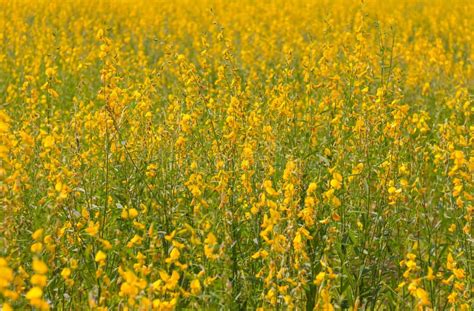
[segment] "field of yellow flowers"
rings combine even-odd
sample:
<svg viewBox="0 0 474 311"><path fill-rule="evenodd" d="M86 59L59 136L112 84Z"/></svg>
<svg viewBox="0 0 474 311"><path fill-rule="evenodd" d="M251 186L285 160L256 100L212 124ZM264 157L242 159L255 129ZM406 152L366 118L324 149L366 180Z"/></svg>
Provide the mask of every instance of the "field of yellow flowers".
<svg viewBox="0 0 474 311"><path fill-rule="evenodd" d="M76 0L0 0L0 310L417 310L474 310L473 212L474 192L474 67L474 2L466 0L387 0L383 1L315 0L175 0Z"/></svg>

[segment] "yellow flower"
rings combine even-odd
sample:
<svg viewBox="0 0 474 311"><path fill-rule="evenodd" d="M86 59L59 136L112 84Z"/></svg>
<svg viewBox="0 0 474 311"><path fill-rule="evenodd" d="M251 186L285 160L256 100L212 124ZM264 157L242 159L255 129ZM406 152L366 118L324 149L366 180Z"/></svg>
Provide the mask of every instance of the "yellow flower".
<svg viewBox="0 0 474 311"><path fill-rule="evenodd" d="M42 143L43 143L43 147L46 148L50 148L55 144L55 140L53 136L49 135L45 137L44 136Z"/></svg>
<svg viewBox="0 0 474 311"><path fill-rule="evenodd" d="M463 269L453 269L452 271L455 276L459 279L464 279L465 275L465 273Z"/></svg>
<svg viewBox="0 0 474 311"><path fill-rule="evenodd" d="M428 273L426 277L427 280L431 281L435 279L435 277L433 273L433 269L430 267L428 267Z"/></svg>
<svg viewBox="0 0 474 311"><path fill-rule="evenodd" d="M336 172L333 173L333 178L330 182L332 188L337 189L341 189L342 181L342 175L340 173Z"/></svg>
<svg viewBox="0 0 474 311"><path fill-rule="evenodd" d="M65 268L61 271L61 275L64 279L68 279L69 278L71 274L71 270L70 269L66 267L67 268Z"/></svg>
<svg viewBox="0 0 474 311"><path fill-rule="evenodd" d="M138 211L134 208L132 208L128 210L128 216L132 219L136 218L138 215Z"/></svg>
<svg viewBox="0 0 474 311"><path fill-rule="evenodd" d="M453 304L457 301L457 297L459 295L455 292L452 292L449 296L448 294L448 301L452 304Z"/></svg>
<svg viewBox="0 0 474 311"><path fill-rule="evenodd" d="M70 264L71 269L77 269L78 265L78 263L76 259L71 259Z"/></svg>
<svg viewBox="0 0 474 311"><path fill-rule="evenodd" d="M6 261L2 258L0 258L0 291L1 293L2 289L8 287L10 283L14 280L14 274L12 269L7 266Z"/></svg>
<svg viewBox="0 0 474 311"><path fill-rule="evenodd" d="M41 238L43 234L44 230L45 229L39 228L41 229L37 229L32 235L32 238L37 241L39 241Z"/></svg>
<svg viewBox="0 0 474 311"><path fill-rule="evenodd" d="M45 287L47 283L47 278L45 275L35 274L31 277L31 283L32 285L36 285L40 287Z"/></svg>
<svg viewBox="0 0 474 311"><path fill-rule="evenodd" d="M217 239L213 233L209 233L207 236L206 240L205 238L205 243L211 245L216 245L217 243Z"/></svg>
<svg viewBox="0 0 474 311"><path fill-rule="evenodd" d="M455 262L453 257L451 253L449 253L447 257L447 268L448 270L452 270L455 269L456 265L456 262Z"/></svg>
<svg viewBox="0 0 474 311"><path fill-rule="evenodd" d="M40 242L39 242L32 244L32 245L30 249L33 253L39 253L41 252L43 248L43 244Z"/></svg>
<svg viewBox="0 0 474 311"><path fill-rule="evenodd" d="M45 274L48 272L48 268L46 264L42 261L37 259L33 259L33 269L36 273L41 274Z"/></svg>
<svg viewBox="0 0 474 311"><path fill-rule="evenodd" d="M326 274L325 272L319 272L314 281L314 284L319 285L324 281Z"/></svg>
<svg viewBox="0 0 474 311"><path fill-rule="evenodd" d="M169 290L171 290L175 288L178 283L180 276L178 272L174 270L173 271L170 277L164 270L160 270L159 273L160 277L165 283L165 288Z"/></svg>
<svg viewBox="0 0 474 311"><path fill-rule="evenodd" d="M138 294L138 288L133 286L127 282L125 282L121 284L120 291L121 295L124 295L134 297Z"/></svg>
<svg viewBox="0 0 474 311"><path fill-rule="evenodd" d="M107 255L103 252L99 250L96 254L95 257L95 261L99 263L104 263L107 257Z"/></svg>
<svg viewBox="0 0 474 311"><path fill-rule="evenodd" d="M420 301L421 305L425 305L423 306L429 305L431 304L429 298L428 293L424 290L421 288L417 288L416 291L416 296Z"/></svg>
<svg viewBox="0 0 474 311"><path fill-rule="evenodd" d="M142 242L143 238L140 236L136 234L135 234L129 242L127 243L127 247L131 248L132 247L135 245L140 245Z"/></svg>
<svg viewBox="0 0 474 311"><path fill-rule="evenodd" d="M260 250L258 251L251 256L251 258L256 259L261 258L265 258L270 254L265 250Z"/></svg>
<svg viewBox="0 0 474 311"><path fill-rule="evenodd" d="M170 253L170 254L169 258L165 259L166 263L171 263L175 262L179 259L180 255L180 254L179 250L175 247L175 249L174 247Z"/></svg>
<svg viewBox="0 0 474 311"><path fill-rule="evenodd" d="M302 250L304 245L303 246L302 237L300 233L298 233L295 236L294 240L293 238L293 246L296 251L298 251Z"/></svg>
<svg viewBox="0 0 474 311"><path fill-rule="evenodd" d="M38 299L42 297L43 293L42 289L39 287L36 286L32 288L27 292L26 297L29 300Z"/></svg>
<svg viewBox="0 0 474 311"><path fill-rule="evenodd" d="M191 281L190 287L191 289L191 293L194 295L199 295L201 292L202 291L201 284L199 280L200 279L193 279L195 280Z"/></svg>
<svg viewBox="0 0 474 311"><path fill-rule="evenodd" d="M314 183L310 183L308 186L307 191L307 195L311 195L317 188L317 184L313 182Z"/></svg>
<svg viewBox="0 0 474 311"><path fill-rule="evenodd" d="M100 225L98 222L96 223L92 221L89 221L88 226L86 229L86 231L89 235L94 236L98 234Z"/></svg>

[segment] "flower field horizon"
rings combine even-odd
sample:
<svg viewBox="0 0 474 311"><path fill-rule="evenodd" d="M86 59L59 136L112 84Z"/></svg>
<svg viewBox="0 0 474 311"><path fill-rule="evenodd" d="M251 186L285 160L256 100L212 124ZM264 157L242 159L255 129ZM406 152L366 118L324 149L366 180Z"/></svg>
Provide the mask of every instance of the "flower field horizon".
<svg viewBox="0 0 474 311"><path fill-rule="evenodd" d="M310 0L270 1L238 0L115 1L109 0L47 1L0 0L0 310L470 310L474 310L473 262L474 90L474 3L466 0L390 0L382 1Z"/></svg>

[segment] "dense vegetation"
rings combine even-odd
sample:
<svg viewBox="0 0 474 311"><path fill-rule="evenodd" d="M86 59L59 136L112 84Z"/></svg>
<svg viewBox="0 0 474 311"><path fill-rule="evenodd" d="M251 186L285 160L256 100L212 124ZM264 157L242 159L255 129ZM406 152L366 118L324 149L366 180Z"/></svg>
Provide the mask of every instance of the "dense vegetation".
<svg viewBox="0 0 474 311"><path fill-rule="evenodd" d="M101 310L240 309L281 310L292 309L473 310L473 239L472 235L474 151L473 96L473 1L408 0L362 1L326 0L225 1L221 0L167 1L121 0L36 1L0 0L0 301L3 311L36 309Z"/></svg>

